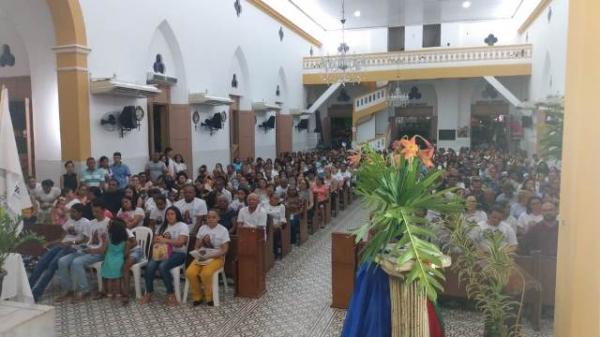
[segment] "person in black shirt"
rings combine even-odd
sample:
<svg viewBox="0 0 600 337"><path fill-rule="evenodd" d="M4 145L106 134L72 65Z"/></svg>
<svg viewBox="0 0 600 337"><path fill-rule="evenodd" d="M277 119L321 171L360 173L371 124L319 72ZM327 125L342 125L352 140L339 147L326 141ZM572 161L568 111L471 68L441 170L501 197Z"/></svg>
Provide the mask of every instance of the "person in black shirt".
<svg viewBox="0 0 600 337"><path fill-rule="evenodd" d="M65 170L66 168L66 173L62 175L61 180L61 189L68 188L72 190L72 191L76 191L78 187L78 182L79 180L77 174L76 175L75 170L74 164L73 162L69 160L64 164Z"/></svg>
<svg viewBox="0 0 600 337"><path fill-rule="evenodd" d="M101 200L102 198L102 193L99 187L92 186L88 187L87 196L87 201L83 208L83 209L82 213L84 218L91 220L95 218L92 211L92 202L95 200Z"/></svg>
<svg viewBox="0 0 600 337"><path fill-rule="evenodd" d="M229 208L229 202L227 197L223 195L219 195L217 198L216 206L219 213L220 219L220 224L226 228L227 228L230 234L234 234L236 230L237 225L236 220L236 212Z"/></svg>
<svg viewBox="0 0 600 337"><path fill-rule="evenodd" d="M113 213L113 215L116 215L118 211L121 207L121 202L123 195L123 191L118 190L118 182L114 179L110 179L109 181L107 190L103 193L102 198L105 207Z"/></svg>

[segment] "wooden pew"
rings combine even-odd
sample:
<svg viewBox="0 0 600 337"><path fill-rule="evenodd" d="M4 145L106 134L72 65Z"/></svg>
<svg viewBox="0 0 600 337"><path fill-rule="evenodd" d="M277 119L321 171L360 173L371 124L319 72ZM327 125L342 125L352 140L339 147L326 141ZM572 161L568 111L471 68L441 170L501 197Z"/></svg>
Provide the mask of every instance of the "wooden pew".
<svg viewBox="0 0 600 337"><path fill-rule="evenodd" d="M331 216L336 217L337 217L338 214L340 210L340 202L341 190L339 190L335 193L331 193L330 195L331 209Z"/></svg>
<svg viewBox="0 0 600 337"><path fill-rule="evenodd" d="M324 227L330 224L331 223L332 211L332 196L329 192L327 201L325 204L325 212Z"/></svg>
<svg viewBox="0 0 600 337"><path fill-rule="evenodd" d="M242 227L237 229L237 238L238 236L236 267L237 267L235 283L236 296L242 297L257 298L261 297L266 290L265 249L266 251L265 238L265 229L261 228L250 228Z"/></svg>
<svg viewBox="0 0 600 337"><path fill-rule="evenodd" d="M291 240L291 233L292 229L290 224L291 223L285 222L281 228L281 254L282 258L289 254L290 253L292 249ZM286 212L286 218L289 222L289 216Z"/></svg>
<svg viewBox="0 0 600 337"><path fill-rule="evenodd" d="M351 234L343 232L335 232L331 234L332 248L332 307L342 309L347 309L351 298L354 286L355 278L358 266L358 255L359 249L355 242L355 236Z"/></svg>
<svg viewBox="0 0 600 337"><path fill-rule="evenodd" d="M274 249L274 239L273 232L272 217L268 216L266 231L267 234L265 248L264 259L265 271L268 272L274 265L275 260Z"/></svg>
<svg viewBox="0 0 600 337"><path fill-rule="evenodd" d="M64 231L60 225L46 224L31 224L23 226L23 231L27 231L36 234L46 241L43 243L33 242L35 241L26 242L22 244L17 247L16 252L22 255L27 256L38 257L44 254L47 250L42 246L45 243L57 240L61 239L65 235Z"/></svg>
<svg viewBox="0 0 600 337"><path fill-rule="evenodd" d="M228 277L234 280L236 280L237 267L236 266L238 262L239 241L239 237L237 233L234 235L230 235L230 240L228 252L227 251L225 262L224 269L227 276Z"/></svg>
<svg viewBox="0 0 600 337"><path fill-rule="evenodd" d="M299 244L301 244L305 243L308 239L309 232L308 227L308 215L307 210L305 204L300 223Z"/></svg>

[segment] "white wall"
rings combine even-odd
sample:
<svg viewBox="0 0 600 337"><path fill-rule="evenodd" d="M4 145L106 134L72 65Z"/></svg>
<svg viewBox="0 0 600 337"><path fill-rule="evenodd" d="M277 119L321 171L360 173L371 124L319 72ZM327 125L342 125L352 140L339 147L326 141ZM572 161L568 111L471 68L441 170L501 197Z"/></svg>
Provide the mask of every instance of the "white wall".
<svg viewBox="0 0 600 337"><path fill-rule="evenodd" d="M123 162L128 165L132 173L143 171L145 164L148 160L148 122L147 113L144 119L140 124L140 128L127 132L121 137L120 131L107 131L101 125L100 121L105 113L110 112L121 112L124 106L131 105L141 105L146 111L146 100L133 98L110 96L104 95L100 96L92 95L90 99L90 120L91 126L90 130L91 144L91 155L96 158L105 155L112 161L112 154L117 151L121 152Z"/></svg>
<svg viewBox="0 0 600 337"><path fill-rule="evenodd" d="M422 48L423 40L423 25L413 25L411 26L405 26L405 50L413 50Z"/></svg>
<svg viewBox="0 0 600 337"><path fill-rule="evenodd" d="M531 43L533 46L532 57L532 74L530 83L531 101L537 101L542 100L550 95L564 95L566 62L567 37L568 19L568 0L553 0L545 10L520 38L523 43ZM548 12L552 10L551 20L548 22ZM518 17L522 18L525 13L518 13Z"/></svg>
<svg viewBox="0 0 600 337"><path fill-rule="evenodd" d="M169 75L173 70L179 81L173 92L173 103L187 104L187 93L207 90L212 95L226 97L230 94L242 94L241 110L250 110L252 102L262 100L271 102L284 99L275 95L277 84L283 89L281 72L286 76L284 114L290 109L303 107L302 57L307 55L311 44L284 27L284 38L281 42L278 35L280 24L248 3L242 1L243 9L241 16L237 17L231 2L216 1L183 1L176 6L160 0L131 0L127 1L109 0L100 2L93 0L81 0L88 38L88 44L92 51L89 57L89 68L93 77L109 77L115 74L121 80L144 83L147 72L151 71L156 52L162 53ZM227 143L218 139L228 140L228 130L219 131L223 136L204 138L203 134L193 130L193 154L194 169L209 158L227 163L229 156ZM265 137L263 131L256 129L257 155L273 156L275 152L275 131ZM139 132L128 135L128 141L140 148L140 153L148 154L147 133ZM104 100L92 99L93 111L104 111L113 107ZM205 140L209 145L217 142L222 146L214 151L201 153ZM105 142L108 135L95 131L91 142ZM237 73L239 88L235 91L230 85L233 72ZM296 141L307 143L301 135ZM100 127L92 121L92 128Z"/></svg>
<svg viewBox="0 0 600 337"><path fill-rule="evenodd" d="M199 125L197 129L192 127L192 154L194 171L193 172L194 176L197 174L197 168L204 163L211 171L216 163L222 163L225 167L230 161L230 156L229 119L223 123L223 129L214 131L211 136L209 130ZM192 105L191 110L193 115L194 111L198 111L200 116L200 123L204 122L204 120L213 116L215 112L220 112L225 111L229 118L229 110L228 106L211 107L203 105Z"/></svg>
<svg viewBox="0 0 600 337"><path fill-rule="evenodd" d="M519 43L516 23L511 19L503 20L492 20L469 22L461 22L443 23L441 29L441 47L476 47L485 45L484 41L489 34L493 34L498 40L496 45L502 45Z"/></svg>
<svg viewBox="0 0 600 337"><path fill-rule="evenodd" d="M260 124L269 119L270 116L274 116L276 112L257 112L256 116L257 118L257 123L254 127L255 131L255 158L260 157L264 159L269 158L276 158L276 128L266 130L266 132L264 128L259 128Z"/></svg>
<svg viewBox="0 0 600 337"><path fill-rule="evenodd" d="M388 131L389 121L390 110L386 109L375 114L375 131L376 135L384 134Z"/></svg>
<svg viewBox="0 0 600 337"><path fill-rule="evenodd" d="M30 72L29 68L28 53L22 40L11 21L7 18L0 16L0 54L3 53L3 45L9 45L11 54L15 57L15 64L12 66L8 66L0 67L0 78L7 77L29 76Z"/></svg>
<svg viewBox="0 0 600 337"><path fill-rule="evenodd" d="M356 138L356 142L360 144L361 143L374 139L376 136L375 129L375 118L372 118L362 123L357 126Z"/></svg>
<svg viewBox="0 0 600 337"><path fill-rule="evenodd" d="M0 0L0 16L2 21L12 26L12 30L22 41L26 51L29 64L29 72L32 84L32 104L36 174L39 179L51 178L57 181L62 170L61 159L60 124L59 119L56 57L52 49L55 45L55 39L52 21L46 2L42 1Z"/></svg>
<svg viewBox="0 0 600 337"><path fill-rule="evenodd" d="M350 49L349 54L358 53L387 52L388 36L388 28L373 28L371 29L361 29L345 30L345 40ZM338 53L337 49L342 41L342 33L339 29L335 31L328 31L325 38L322 50L325 55L334 55Z"/></svg>

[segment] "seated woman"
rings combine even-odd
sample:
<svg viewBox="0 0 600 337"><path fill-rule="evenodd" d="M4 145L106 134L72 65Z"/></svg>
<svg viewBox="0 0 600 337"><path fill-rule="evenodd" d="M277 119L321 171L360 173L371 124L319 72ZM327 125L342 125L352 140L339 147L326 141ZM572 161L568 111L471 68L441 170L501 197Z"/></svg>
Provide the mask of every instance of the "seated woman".
<svg viewBox="0 0 600 337"><path fill-rule="evenodd" d="M217 210L209 210L207 217L207 224L200 227L197 237L195 249L204 252L204 256L209 257L205 260L194 260L189 266L186 271L186 276L189 281L191 290L191 295L194 307L202 304L204 300L208 306L213 306L212 281L213 275L216 271L224 266L224 258L228 251L230 239L228 230L219 223L219 214Z"/></svg>
<svg viewBox="0 0 600 337"><path fill-rule="evenodd" d="M328 196L329 192L328 188L324 183L324 177L317 177L315 183L312 188L312 192L315 194L316 198L317 211L320 217L321 221L321 227L325 227L326 211L326 204L328 201Z"/></svg>
<svg viewBox="0 0 600 337"><path fill-rule="evenodd" d="M480 205L477 199L474 195L471 195L466 198L466 211L464 216L464 220L468 223L473 224L478 224L481 222L487 221L487 216L485 212L480 209Z"/></svg>
<svg viewBox="0 0 600 337"><path fill-rule="evenodd" d="M117 213L117 217L124 221L128 229L132 229L143 225L145 214L144 210L141 208L133 206L133 201L129 196L124 196L122 199L121 207Z"/></svg>
<svg viewBox="0 0 600 337"><path fill-rule="evenodd" d="M140 303L146 304L151 302L154 289L154 281L157 269L160 272L161 278L166 288L167 296L165 303L170 306L178 304L174 292L173 281L179 282L179 279L173 280L170 271L173 268L184 264L187 253L187 244L189 236L189 230L187 225L183 220L181 213L178 208L172 206L167 209L166 214L166 220L159 228L154 238L154 243L166 244L172 246L172 253L167 259L158 261L151 258L146 267L144 276L145 280L146 292Z"/></svg>
<svg viewBox="0 0 600 337"><path fill-rule="evenodd" d="M278 194L274 192L271 192L268 203L263 205L265 212L272 217L273 225L274 248L274 252L275 256L281 257L282 235L282 227L287 225L286 213L284 205L280 203L280 198Z"/></svg>

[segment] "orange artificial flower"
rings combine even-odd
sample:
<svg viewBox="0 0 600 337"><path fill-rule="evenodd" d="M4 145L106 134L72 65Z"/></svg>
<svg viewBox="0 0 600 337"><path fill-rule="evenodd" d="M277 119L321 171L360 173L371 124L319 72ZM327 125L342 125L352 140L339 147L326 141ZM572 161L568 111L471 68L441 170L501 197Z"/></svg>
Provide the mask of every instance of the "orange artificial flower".
<svg viewBox="0 0 600 337"><path fill-rule="evenodd" d="M358 166L361 160L362 156L361 152L359 151L352 155L348 156L348 159L347 157L350 166L355 168L356 167Z"/></svg>
<svg viewBox="0 0 600 337"><path fill-rule="evenodd" d="M414 136L410 139L406 136L399 141L401 146L402 146L401 154L403 155L406 160L411 160L417 155L419 151L419 147L416 143L416 137L418 136Z"/></svg>
<svg viewBox="0 0 600 337"><path fill-rule="evenodd" d="M421 149L418 154L419 157L423 163L427 168L432 168L433 166L432 158L434 154L434 148L431 143L422 137L420 137L425 143L426 144L426 148L425 149Z"/></svg>

